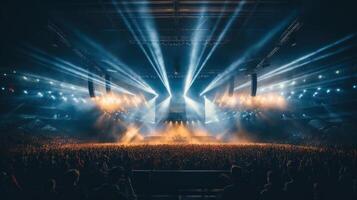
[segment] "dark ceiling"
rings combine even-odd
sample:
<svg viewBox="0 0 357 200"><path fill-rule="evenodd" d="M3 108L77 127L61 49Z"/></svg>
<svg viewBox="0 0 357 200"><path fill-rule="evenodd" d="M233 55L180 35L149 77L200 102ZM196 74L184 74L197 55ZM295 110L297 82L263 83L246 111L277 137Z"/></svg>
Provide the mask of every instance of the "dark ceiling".
<svg viewBox="0 0 357 200"><path fill-rule="evenodd" d="M291 37L289 41L270 62L281 63L349 34L356 32L356 14L353 1L299 0L247 0L242 9L222 40L218 40L219 35L241 1L229 0L230 1L212 0L203 1L195 0L157 0L145 1L141 0L119 1L98 0L44 1L37 0L27 1L10 1L1 2L1 16L2 22L1 41L1 68L13 68L55 76L52 71L37 65L29 58L21 53L23 49L30 47L44 51L49 54L63 59L80 66L98 68L99 71L108 69L98 64L98 55L88 47L81 36L85 36L103 47L114 55L138 74L146 79L154 78L153 84L157 78L154 71L138 46L138 43L145 44L159 43L162 49L166 68L169 78L182 78L186 73L190 50L192 47L191 38L197 27L197 23L200 19L204 25L200 29L208 32L213 29L218 19L222 18L215 33L210 37L204 37L198 42L212 46L218 43L218 47L201 73L205 77L212 78L222 71L257 40L271 31L273 27L290 17L291 21L296 20L302 25L301 29ZM153 20L159 37L159 41L152 41L145 33L142 39L136 40L130 32L123 19L117 12L118 7L132 21ZM258 52L250 56L250 59L260 61L278 44L282 31ZM199 11L206 7L204 14ZM148 9L142 9L143 4Z"/></svg>

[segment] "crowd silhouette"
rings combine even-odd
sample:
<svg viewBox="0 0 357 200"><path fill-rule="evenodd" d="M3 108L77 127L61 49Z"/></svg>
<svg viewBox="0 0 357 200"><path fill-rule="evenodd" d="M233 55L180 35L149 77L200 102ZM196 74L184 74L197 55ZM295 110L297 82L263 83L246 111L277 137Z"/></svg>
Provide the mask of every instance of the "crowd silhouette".
<svg viewBox="0 0 357 200"><path fill-rule="evenodd" d="M261 200L284 199L300 199L321 200L344 199L348 200L357 199L357 162L357 150L353 148L309 147L303 147L286 145L148 145L123 146L119 145L74 145L53 145L39 148L29 147L23 147L1 156L0 171L0 189L1 199L70 199L121 199L134 200L144 198L142 194L137 193L133 183L132 174L137 170L230 170L229 183L226 187L222 187L216 198L225 200L236 199L256 199Z"/></svg>

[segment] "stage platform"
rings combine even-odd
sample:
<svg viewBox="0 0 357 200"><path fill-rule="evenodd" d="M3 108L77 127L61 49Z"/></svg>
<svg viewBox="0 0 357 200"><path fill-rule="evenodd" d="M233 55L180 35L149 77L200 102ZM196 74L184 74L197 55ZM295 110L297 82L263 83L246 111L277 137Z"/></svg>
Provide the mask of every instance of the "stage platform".
<svg viewBox="0 0 357 200"><path fill-rule="evenodd" d="M144 137L143 143L159 143L163 141L174 144L194 144L199 142L200 143L209 143L207 144L214 143L221 143L221 141L212 136L198 136L192 135L188 137L179 135L176 135L167 137L163 136L150 136Z"/></svg>

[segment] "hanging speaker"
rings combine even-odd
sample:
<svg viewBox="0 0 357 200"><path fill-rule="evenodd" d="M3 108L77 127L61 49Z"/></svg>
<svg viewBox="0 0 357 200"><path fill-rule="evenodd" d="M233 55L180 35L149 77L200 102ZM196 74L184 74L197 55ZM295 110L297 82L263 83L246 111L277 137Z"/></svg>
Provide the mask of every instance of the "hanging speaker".
<svg viewBox="0 0 357 200"><path fill-rule="evenodd" d="M111 86L110 81L111 83L110 76L107 74L105 74L105 82L106 92L109 93L111 92Z"/></svg>
<svg viewBox="0 0 357 200"><path fill-rule="evenodd" d="M257 75L258 74L254 73L252 74L251 75L251 96L254 96L252 97L256 96L257 88Z"/></svg>
<svg viewBox="0 0 357 200"><path fill-rule="evenodd" d="M228 92L229 96L233 96L234 90L235 80L234 76L230 78L229 83L229 87Z"/></svg>
<svg viewBox="0 0 357 200"><path fill-rule="evenodd" d="M88 74L88 87L89 95L92 99L93 98L95 97L94 86L92 76L92 74Z"/></svg>

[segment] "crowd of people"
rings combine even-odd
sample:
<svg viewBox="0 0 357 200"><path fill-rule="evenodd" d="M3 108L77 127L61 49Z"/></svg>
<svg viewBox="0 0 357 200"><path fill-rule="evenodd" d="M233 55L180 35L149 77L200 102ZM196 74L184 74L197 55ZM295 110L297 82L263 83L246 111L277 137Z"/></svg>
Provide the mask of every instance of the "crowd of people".
<svg viewBox="0 0 357 200"><path fill-rule="evenodd" d="M136 180L132 178L136 170L230 170L229 186L221 188L223 192L217 193L217 198L225 199L308 199L312 200L333 199L357 199L357 150L353 148L324 148L269 144L239 145L140 145L73 144L71 145L52 145L40 147L23 147L7 153L1 156L0 171L0 189L1 199L125 199L132 200L143 198L143 194L138 193L134 186Z"/></svg>

